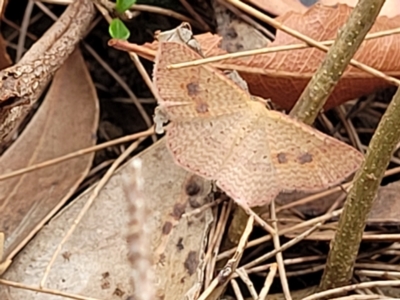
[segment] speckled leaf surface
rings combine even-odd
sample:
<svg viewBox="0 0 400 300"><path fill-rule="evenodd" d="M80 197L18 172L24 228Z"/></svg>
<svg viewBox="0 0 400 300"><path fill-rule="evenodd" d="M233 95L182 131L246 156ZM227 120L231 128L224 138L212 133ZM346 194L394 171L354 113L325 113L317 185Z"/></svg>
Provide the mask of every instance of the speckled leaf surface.
<svg viewBox="0 0 400 300"><path fill-rule="evenodd" d="M210 209L187 219L179 217L182 213L207 202L210 184L199 177L195 177L176 165L166 148L163 139L139 155L143 162L142 174L145 181L144 192L153 215L144 226L149 226L152 233L150 237L155 260L158 294L163 295L165 300L184 299L184 294L193 295L202 280L202 255L212 217ZM133 176L131 166L127 164L114 174L93 204L71 238L66 243L51 270L47 283L48 288L57 289L72 293L100 299L115 300L126 299L132 292L130 281L130 266L127 259L127 247L126 238L128 217L127 202L122 183L124 177ZM91 193L91 188L65 209L43 229L39 233L16 258L3 278L33 285L39 283L50 258L61 239L74 220ZM0 286L0 299L15 300L59 300L65 298Z"/></svg>

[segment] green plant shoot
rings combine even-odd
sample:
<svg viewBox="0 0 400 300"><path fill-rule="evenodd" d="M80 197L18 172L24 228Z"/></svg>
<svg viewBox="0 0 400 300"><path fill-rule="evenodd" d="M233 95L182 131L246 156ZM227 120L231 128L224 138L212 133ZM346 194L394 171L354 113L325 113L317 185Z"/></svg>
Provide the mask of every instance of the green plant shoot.
<svg viewBox="0 0 400 300"><path fill-rule="evenodd" d="M127 10L133 5L136 3L136 0L117 0L116 3L115 8L117 12L122 14L123 13Z"/></svg>
<svg viewBox="0 0 400 300"><path fill-rule="evenodd" d="M117 18L116 18L112 20L109 26L109 34L110 34L112 38L126 40L128 39L130 35L130 31L129 30L121 20Z"/></svg>

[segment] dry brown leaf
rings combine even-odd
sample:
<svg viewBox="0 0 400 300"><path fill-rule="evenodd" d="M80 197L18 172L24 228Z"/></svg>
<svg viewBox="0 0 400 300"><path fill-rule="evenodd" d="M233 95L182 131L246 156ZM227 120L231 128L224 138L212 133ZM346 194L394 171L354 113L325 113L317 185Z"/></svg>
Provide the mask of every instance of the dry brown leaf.
<svg viewBox="0 0 400 300"><path fill-rule="evenodd" d="M399 207L400 203L399 199L400 181L398 181L379 188L377 196L367 220L367 225L388 226L398 226L400 223L400 211ZM313 233L304 239L308 240L315 240L328 241L332 239L335 233L337 223L329 223L329 229L320 230ZM322 200L326 202L324 206L330 205L340 196L340 191ZM377 232L371 232L365 231L363 240L380 240L376 236ZM304 228L285 235L289 238L295 238L297 235L311 227ZM282 216L277 216L282 218L284 216L288 219L287 212L283 211L279 213L284 215ZM281 228L293 226L293 223L289 223L280 227ZM309 205L304 205L303 210L308 206ZM375 237L370 237L375 233ZM399 241L397 237L395 241ZM317 206L320 200L318 200Z"/></svg>
<svg viewBox="0 0 400 300"><path fill-rule="evenodd" d="M60 156L96 144L96 131L99 115L98 101L94 87L80 52L76 51L57 73L50 89L41 107L18 139L3 155L0 159L0 173L5 173L22 168ZM76 188L86 175L91 164L93 155L86 155L17 177L0 182L0 231L5 232L5 256L10 259L40 228L73 193Z"/></svg>
<svg viewBox="0 0 400 300"><path fill-rule="evenodd" d="M237 70L246 81L252 94L271 100L284 109L291 109L326 54L318 49L310 49L295 50L257 55L245 58L224 60L216 65L221 68ZM330 7L319 5L314 5L303 15L292 11L276 19L284 24L319 41L334 39L338 30L345 22L352 9L343 4L335 7ZM400 77L400 62L398 58L400 43L399 34L366 41L362 45L353 58L394 77ZM377 91L390 85L386 82L353 67L348 67L326 104L324 109L329 109L345 102ZM202 50L206 57L227 53L218 47L221 37L207 33L202 35L195 36L201 45ZM400 27L400 16L395 18L379 17L370 32L376 32ZM302 43L298 40L285 33L278 31L275 41L267 47L271 47ZM154 43L136 47L137 53L153 61L158 44Z"/></svg>
<svg viewBox="0 0 400 300"><path fill-rule="evenodd" d="M386 0L381 10L379 15L382 16L393 17L399 15L400 15L400 1L398 0ZM339 3L346 4L349 6L353 7L357 4L358 0L320 0L319 3L326 5L332 5L330 6L336 5Z"/></svg>
<svg viewBox="0 0 400 300"><path fill-rule="evenodd" d="M229 52L233 52L263 48L267 46L270 41L258 30L235 15L224 6L215 0L213 2L215 18L217 25L217 32L222 38L220 48Z"/></svg>
<svg viewBox="0 0 400 300"><path fill-rule="evenodd" d="M368 224L373 225L391 225L400 226L400 181L396 181L385 186L379 188L377 196L367 220Z"/></svg>
<svg viewBox="0 0 400 300"><path fill-rule="evenodd" d="M391 297L396 299L400 299L400 288L392 287L381 287L380 289L386 297Z"/></svg>
<svg viewBox="0 0 400 300"><path fill-rule="evenodd" d="M197 288L201 286L204 267L202 257L212 216L211 208L197 215L179 219L180 214L202 204L208 193L207 182L198 177L194 177L175 164L165 145L164 139L138 155L142 160L142 173L144 181L143 196L148 202L152 215L145 226L149 226L152 249L153 253L160 249L161 244L164 250L162 263L156 259L156 271L159 294L165 294L162 299L169 300L183 299L186 293L191 300ZM129 162L113 176L102 190L71 238L68 240L50 272L47 287L100 299L114 300L127 299L132 292L130 281L130 266L128 262L126 236L129 217L127 207L128 203L121 182L135 175ZM40 281L47 264L62 236L69 228L92 192L91 188L65 209L29 243L15 259L13 264L4 275L4 279L13 280L35 285ZM19 289L10 289L0 285L0 299L17 300L47 300L62 299L51 296ZM174 229L170 225L171 217L179 222Z"/></svg>
<svg viewBox="0 0 400 300"><path fill-rule="evenodd" d="M247 58L227 60L221 63L223 67L236 69L248 83L251 92L255 95L270 99L285 109L290 109L294 104L323 59L326 54L316 49L304 49L282 52L263 54ZM315 5L303 15L296 13L288 13L276 19L285 25L319 41L335 39L338 28L344 24L351 10L347 5L339 5L335 8L319 5ZM396 58L400 44L400 40L397 35L364 42L353 58L392 76L400 76L400 60ZM328 109L347 101L375 91L388 86L388 83L353 67L348 67L329 99L324 108ZM370 32L375 32L400 27L400 17L389 19L385 17L379 17ZM275 42L271 43L270 47L300 43L297 39L278 30Z"/></svg>
<svg viewBox="0 0 400 300"><path fill-rule="evenodd" d="M295 209L305 216L313 217L314 216L319 216L327 212L332 205L339 197L345 197L345 191L341 190L330 195L305 204L296 206ZM276 198L275 203L281 206L286 205L318 193L294 192L291 193L282 193Z"/></svg>
<svg viewBox="0 0 400 300"><path fill-rule="evenodd" d="M396 181L385 186L379 188L377 198L373 205L367 221L369 225L396 225L396 226L400 224L400 181ZM344 191L338 191L323 198L303 205L296 206L295 208L303 214L310 216L319 216L325 213L334 202L340 197L344 197ZM295 193L280 194L276 201L280 205L285 205L309 196L314 193L303 193L297 192Z"/></svg>
<svg viewBox="0 0 400 300"><path fill-rule="evenodd" d="M246 0L251 4L252 4L257 7L276 16L279 16L283 14L291 11L295 11L301 13L305 12L307 8L299 1L297 0Z"/></svg>
<svg viewBox="0 0 400 300"><path fill-rule="evenodd" d="M11 143L17 134L20 126L41 96L56 72L63 64L76 47L76 45L84 35L91 21L95 14L95 9L91 0L77 0L70 4L65 10L58 20L34 43L17 63L10 67L0 71L0 100L1 104L0 111L0 147L6 146Z"/></svg>

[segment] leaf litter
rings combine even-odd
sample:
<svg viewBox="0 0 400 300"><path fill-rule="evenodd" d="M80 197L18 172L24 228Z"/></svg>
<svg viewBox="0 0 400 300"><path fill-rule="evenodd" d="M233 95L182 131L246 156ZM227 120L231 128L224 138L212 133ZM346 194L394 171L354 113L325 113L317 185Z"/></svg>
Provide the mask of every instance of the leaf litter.
<svg viewBox="0 0 400 300"><path fill-rule="evenodd" d="M117 236L117 233L106 236L104 241L99 234L99 240L97 240L91 245L89 245L89 250L82 250L81 252L79 247L74 248L74 251L67 250L62 252L62 255L58 257L55 264L51 270L48 283L53 285L52 279L55 278L54 285L55 289L60 289L59 282L66 277L61 275L66 274L67 278L72 279L68 276L72 274L78 277L75 280L84 274L88 274L86 278L89 278L88 283L98 283L94 284L95 288L92 290L89 284L86 286L80 285L81 291L71 290L72 293L84 294L90 297L94 297L96 295L101 295L100 300L103 294L109 295L109 288L116 294L112 297L127 298L129 294L132 290L129 281L129 268L126 256L122 255L115 255L110 258L108 256L108 252L102 255L102 258L110 259L108 266L112 269L116 266L121 266L121 270L124 270L128 273L125 273L125 281L118 281L124 283L123 285L119 285L114 281L115 277L110 273L105 272L101 273L97 270L93 271L93 274L91 272L85 273L83 272L85 266L86 270L91 270L90 266L95 262L101 262L101 259L96 260L103 248L101 247L96 247L96 242L101 245L106 245L100 242L107 243L107 238L111 240L111 247L126 247L126 243L124 241L125 236L120 234L119 238L119 242L115 242L112 238L114 235ZM319 245L317 244L311 244L312 242L308 242L296 241L294 238L293 242L299 243L297 247L296 244L293 244L292 248L285 248L285 259L282 261L285 265L286 271L286 275L289 279L293 278L297 276L306 276L309 274L316 276L315 273L322 269L324 261L324 256L320 254L316 254L316 252L312 249ZM332 201L336 208L334 206L329 209L327 213L323 214L325 212L318 212L318 214L322 214L322 216L316 217L308 220L304 217L304 213L307 209L303 210L303 213L299 211L296 211L296 208L292 208L291 211L280 211L277 216L278 220L279 235L285 235L288 237L291 232L298 232L298 234L305 233L312 234L308 236L311 237L314 235L310 232L306 232L306 229L313 225L323 222L330 219L330 223L324 224L325 228L330 229L335 225L334 222L338 215L337 205L339 205L336 200L340 200L340 195ZM394 243L390 246L386 247L373 251L367 249L367 250L360 254L360 259L363 259L364 264L358 264L356 267L356 271L355 276L369 276L370 278L374 278L371 272L374 271L376 275L378 271L377 269L382 270L390 266L390 263L383 261L378 254L378 257L374 256L377 251L383 255L391 255L392 261L396 259L396 251L397 243ZM251 288L251 282L253 281L256 287L259 288L260 280L264 280L267 274L268 269L271 268L273 269L273 262L274 260L270 258L270 260L265 262L259 263L260 264L249 269L245 268L241 269L239 264L239 270L236 274L235 272L234 275L236 282L240 284L240 288L245 295L251 291L255 288ZM93 232L99 233L102 230L97 227L103 225L116 226L120 230L121 228L125 228L123 224L128 220L126 219L122 220L124 217L118 218L124 214L124 212L119 211L126 206L126 200L119 205L115 205L115 202L111 202L116 206L115 209L119 210L116 217L115 218L115 214L111 214L112 216L107 215L103 218L97 218L94 222L93 220L93 225L89 226L89 230L83 230L89 238L93 238L97 239L97 237L93 237ZM261 251L264 253L268 253L269 250L273 249L269 243L268 245L268 240L273 237L269 235L265 235L264 233L259 237L251 237L247 245L251 249L256 249L252 247L257 247L257 252ZM173 223L171 225L176 227L171 231L172 236L175 234L179 235L180 232L185 232L178 228L181 224L182 220L178 222L173 217L174 213L168 213L168 208L164 214L163 222L159 222L155 227L159 230L158 234L162 233L162 228L166 229L171 227L165 224ZM80 206L77 204L71 204L65 211L65 218L64 213L60 214L53 222L58 222L58 225L63 227L62 231L66 231L68 228L68 221L71 222L75 217L78 212L75 210L74 216L68 215L67 210L71 210L73 206ZM27 260L26 264L30 264L28 263L31 262L31 255L41 255L40 252L36 250L41 248L33 247L39 245L33 243L32 246L28 245L17 259L21 259L21 262ZM181 248L182 244L179 239L174 241L173 237L166 237L161 234L161 237L159 241L163 241L161 244L165 246L156 249L168 249L166 248L171 247L175 250L169 253L175 253L176 247ZM167 153L164 146L160 146L161 143L146 151L149 152L143 152L143 155L148 155L154 158L153 156L160 158L164 157L160 155L167 155ZM124 195L116 192L111 192L115 189L110 189L106 187L100 195L98 199L101 199L102 195L106 195L110 200L109 201L120 198L124 200ZM390 231L381 232L386 234L380 236L392 242L397 240L396 233L391 231L390 227L385 226L385 221L385 220L380 219L379 224L380 226L384 226ZM81 232L80 228L85 228L87 220L84 218L81 223L80 223L76 232L67 243L63 246L67 248L70 242L76 239L79 240L81 237ZM7 272L5 276L9 274L14 274L16 277L12 278L18 281L22 281L26 275L20 270L17 276L16 273L11 273L13 269L18 267L19 263L14 263L8 274L8 272ZM213 256L213 260L220 260L223 254L230 251L233 255L233 249L219 249L218 244L214 244L214 249L210 252L217 251L220 253L215 259ZM53 243L52 249L49 248L47 256L45 250L42 252L47 258L40 268L38 267L36 271L43 273L47 262L52 253L55 246ZM183 258L179 258L177 262L173 262L168 259L166 261L170 263L164 270L171 272L171 269L176 269L176 266L182 265ZM45 228L49 231L46 232L51 235L51 238L45 239L46 243L50 240L55 240L60 238L60 235L57 235L57 229L52 232L52 230ZM178 185L180 184L181 188L181 194L185 195L182 189L185 183L189 180L190 176L189 178L179 179L173 182ZM187 265L183 264L183 274L188 275L188 269L193 270L190 262L194 260L189 259L186 264ZM157 172L157 167L149 167L148 172L156 172L154 173L162 177L162 172L165 176L165 169ZM35 285L40 281L41 275L35 275L35 273L32 277L32 281L29 282L30 284ZM64 268L68 268L68 263L71 262L76 269L69 272L64 273L60 274L64 269ZM363 122L356 116L352 118L355 125L358 131L359 125ZM221 238L225 228L221 228L218 232L220 237L211 236L209 240L213 240ZM345 136L348 134L345 130L339 127L339 130L335 133L339 136ZM365 107L364 109L375 112L379 114L379 108L373 107L375 106ZM371 234L375 234L378 238L380 230L377 231L376 228L371 228L366 231L371 231ZM181 204L185 202L184 199L188 200L187 195L179 200L175 196L175 201ZM119 174L118 173L111 178L109 184L113 181L119 183L118 178ZM366 137L364 137L368 135L362 133L362 130L360 134L362 138L362 143L367 142ZM318 124L320 128L329 128L326 123L321 122ZM213 224L211 228L211 234L216 231L216 226L220 226L222 225ZM107 211L107 208L112 208L107 205L105 209L100 207L99 211L101 211L104 215ZM197 236L195 240L198 242L200 241L204 242L206 240L201 236ZM7 293L12 290L13 293L20 290L9 288L3 290ZM315 195L311 195L314 199L318 199L319 195L323 196L324 192ZM88 213L90 217L93 212L93 207L97 207L95 201L92 208ZM37 296L26 296L29 294L24 294L24 299L36 299L31 297L35 297ZM330 112L329 116L331 119L335 117L335 112ZM177 168L173 164L166 167L166 169L170 169ZM351 109L351 105L346 105L345 107L347 112ZM275 286L275 291L279 284L277 280L274 280ZM267 221L271 219L267 213L264 217ZM203 281L198 277L195 281L199 284ZM168 197L160 196L159 199L167 199L172 200ZM188 231L192 233L193 228L188 229L190 226L186 224ZM168 188L162 189L158 188L160 193L163 191L168 190ZM395 219L391 216L390 221L392 225ZM159 207L155 206L154 211L159 211ZM119 258L120 262L119 263L114 260L115 258ZM83 197L87 197L87 193L91 193L90 189ZM308 251L305 251L304 246L309 247ZM377 268L370 268L373 263ZM166 186L170 187L172 182L169 182ZM292 289L296 289L291 283L290 286ZM186 290L181 293L189 291L187 288L181 288ZM271 297L282 297L278 294ZM250 255L248 259L252 259L255 257ZM163 203L158 200L153 204L159 203ZM178 281L171 280L175 285ZM31 293L28 295L33 295L33 292L24 292L27 293ZM241 274L240 279L237 278L238 274ZM293 293L293 297L296 298L296 293ZM49 300L50 299L54 299L54 296L50 296ZM38 295L43 297L43 294L38 293ZM394 206L395 200L391 200ZM43 236L47 233L43 230ZM184 236L190 236L187 232ZM90 279L92 275L93 275L95 279ZM107 250L107 245L103 247ZM164 284L169 285L169 281ZM169 291L169 290L164 288L164 291ZM226 215L228 214L229 210L225 210L227 211ZM73 273L75 271L79 270L77 273ZM192 287L194 286L189 284L188 286ZM349 121L345 119L345 123ZM157 186L153 189L157 190ZM63 221L59 221L63 217ZM44 242L38 243L42 245ZM171 258L175 258L173 254ZM75 259L77 259L77 261L71 261ZM37 299L45 299L40 297ZM129 168L128 165L124 168ZM282 246L286 245L283 242ZM244 255L245 260L247 255ZM104 292L102 295L102 293L101 288ZM125 211L125 218L127 217ZM201 232L205 233L207 230ZM79 246L82 244L78 242ZM166 277L167 280L171 278ZM199 292L196 290L195 294ZM91 257L92 254L95 258ZM152 181L156 183L156 180ZM116 222L120 220L120 223ZM96 227L90 227L94 225ZM158 251L162 253L162 250ZM199 262L203 262L200 259ZM396 276L393 273L392 276ZM264 286L268 288L268 285ZM14 299L20 299L18 297ZM373 128L375 126L370 126ZM161 150L157 148L160 147ZM150 152L152 154L147 154ZM256 230L258 228L253 228ZM40 232L38 236L39 239ZM84 242L86 240L83 238ZM122 172L122 169L119 171ZM117 288L112 289L113 287ZM6 295L9 297L9 294ZM154 149L158 149L157 151ZM279 210L279 206L277 209ZM109 220L108 222L105 220ZM100 249L100 251L96 250ZM300 251L297 249L301 249ZM166 252L169 250L165 250ZM25 259L23 258L25 255ZM157 219L156 217L153 218ZM354 278L357 279L358 277Z"/></svg>
<svg viewBox="0 0 400 300"><path fill-rule="evenodd" d="M0 169L2 173L11 171L47 160L95 144L96 140L93 134L96 130L98 122L98 101L88 73L84 66L80 52L76 51L62 70L57 74L42 105L20 137L2 156L0 160ZM44 169L23 176L0 182L0 202L1 208L0 228L6 235L5 251L4 255L10 260L43 225L65 203L85 177L91 165L93 153ZM82 100L77 103L70 100L81 97ZM65 138L65 134L73 136L75 138Z"/></svg>
<svg viewBox="0 0 400 300"><path fill-rule="evenodd" d="M277 52L255 55L251 57L225 59L216 65L221 68L237 70L246 81L252 94L268 99L269 98L281 108L286 110L290 110L324 57L324 53L317 49L310 48L304 49ZM342 4L335 7L330 7L318 5L312 7L304 14L289 12L277 18L281 23L319 41L333 40L337 31L345 22L351 10L347 5ZM348 101L373 93L390 85L389 83L364 72L353 67L349 66L327 102L325 109L329 109ZM366 41L353 58L390 76L399 77L399 67L394 56L397 50L399 41L397 34ZM207 33L196 36L206 57L210 57L228 53L219 47L219 36ZM397 30L400 26L400 15L389 19L384 16L378 18L370 33L374 33L387 30ZM274 41L267 46L273 48L299 44L299 40L283 32L278 30ZM158 49L157 42L143 45L144 49L138 48L138 52L144 52L146 58L154 59L155 52L145 51Z"/></svg>
<svg viewBox="0 0 400 300"><path fill-rule="evenodd" d="M139 155L143 163L142 174L146 189L142 192L152 214L146 225L150 233L151 253L161 252L162 256L154 255L158 296L164 295L164 299L183 299L184 293L194 294L201 285L203 268L202 255L207 239L207 235L212 219L211 209L181 220L181 213L191 211L193 206L200 206L207 202L209 190L201 178L193 179L191 175L174 164L172 159L166 151L164 141L160 141ZM127 162L110 180L91 207L73 235L63 247L62 254L68 253L68 260L60 254L51 269L46 286L51 289L57 289L98 299L122 299L115 293L119 289L125 298L133 292L130 282L130 267L127 260L128 248L126 243L127 225L129 217L126 197L122 184L123 180L130 180L134 174L131 164ZM5 275L5 279L23 282L28 285L34 285L42 277L49 260L63 233L67 231L92 192L92 187L66 208L42 230L24 250L17 256L11 268ZM12 299L59 299L52 295L45 295L17 289L8 292Z"/></svg>

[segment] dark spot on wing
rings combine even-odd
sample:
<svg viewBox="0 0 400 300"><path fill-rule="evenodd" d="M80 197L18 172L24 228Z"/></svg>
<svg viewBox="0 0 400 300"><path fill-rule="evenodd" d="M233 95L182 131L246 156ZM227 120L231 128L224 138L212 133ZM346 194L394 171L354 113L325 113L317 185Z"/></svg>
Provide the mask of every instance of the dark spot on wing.
<svg viewBox="0 0 400 300"><path fill-rule="evenodd" d="M172 223L168 221L169 222L165 222L162 228L162 232L164 235L168 235L171 231L173 226L172 227Z"/></svg>
<svg viewBox="0 0 400 300"><path fill-rule="evenodd" d="M278 153L277 158L279 163L282 164L287 163L287 158L285 153L281 152L282 153Z"/></svg>
<svg viewBox="0 0 400 300"><path fill-rule="evenodd" d="M309 163L313 161L313 159L312 155L306 152L307 153L302 154L298 157L298 161L300 164L304 164Z"/></svg>
<svg viewBox="0 0 400 300"><path fill-rule="evenodd" d="M186 87L187 91L189 96L193 98L196 104L195 108L197 113L203 114L208 112L208 104L201 99L200 94L200 88L198 83L192 82L186 85Z"/></svg>
<svg viewBox="0 0 400 300"><path fill-rule="evenodd" d="M197 252L195 251L190 251L184 263L184 266L185 268L188 272L190 276L194 274L195 273L199 262L197 258Z"/></svg>
<svg viewBox="0 0 400 300"><path fill-rule="evenodd" d="M188 95L192 97L198 95L200 93L200 89L198 84L196 83L190 82L192 83L187 84L186 87L188 94Z"/></svg>
<svg viewBox="0 0 400 300"><path fill-rule="evenodd" d="M208 104L204 102L199 102L201 103L197 103L196 107L196 111L199 113L207 113L208 111Z"/></svg>

